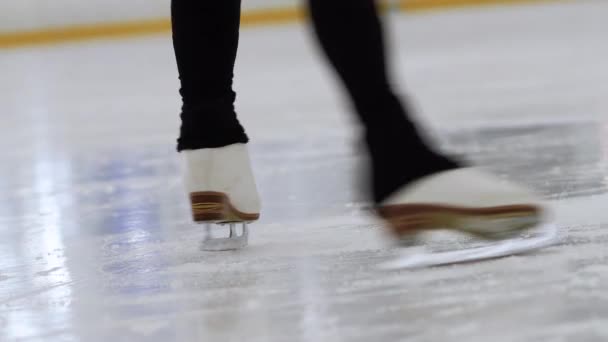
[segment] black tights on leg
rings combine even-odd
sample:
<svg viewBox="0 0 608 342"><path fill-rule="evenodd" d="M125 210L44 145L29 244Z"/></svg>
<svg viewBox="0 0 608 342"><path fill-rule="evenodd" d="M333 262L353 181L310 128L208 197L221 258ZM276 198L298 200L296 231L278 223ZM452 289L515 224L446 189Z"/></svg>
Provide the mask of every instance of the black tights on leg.
<svg viewBox="0 0 608 342"><path fill-rule="evenodd" d="M171 0L173 41L181 85L180 93L182 97L183 104L181 116L182 122L178 144L178 150L219 147L237 143L246 143L248 139L236 116L234 105L235 94L232 88L234 65L238 48L241 0L221 0L217 1L199 0Z"/></svg>
<svg viewBox="0 0 608 342"><path fill-rule="evenodd" d="M365 130L365 139L371 158L372 184L374 200L378 203L404 184L433 173L458 167L456 163L432 150L419 134L415 126L408 117L406 110L392 89L387 76L385 50L382 29L375 1L371 0L309 0L310 12L316 34L325 54L347 91L357 114Z"/></svg>

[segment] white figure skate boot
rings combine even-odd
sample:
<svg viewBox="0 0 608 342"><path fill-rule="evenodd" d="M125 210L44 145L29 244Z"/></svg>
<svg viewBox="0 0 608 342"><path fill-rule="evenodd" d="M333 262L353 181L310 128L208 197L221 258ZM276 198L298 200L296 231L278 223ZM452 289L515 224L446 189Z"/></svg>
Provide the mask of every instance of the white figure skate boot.
<svg viewBox="0 0 608 342"><path fill-rule="evenodd" d="M504 181L493 175L473 168L461 168L437 173L418 180L397 191L378 206L378 213L388 224L392 231L404 245L416 246L419 233L430 230L445 229L466 233L488 240L501 240L502 245L495 244L492 248L469 250L463 251L425 254L401 259L398 264L402 267L435 265L477 260L509 255L543 247L554 241L555 231L553 227L535 240L517 241L515 245L506 248L504 242L512 243L514 238L523 232L538 226L546 220L546 210L539 196L522 186Z"/></svg>
<svg viewBox="0 0 608 342"><path fill-rule="evenodd" d="M206 236L202 245L202 249L215 251L237 249L247 245L248 237L247 223L255 221L259 218L260 208L260 202L246 145L240 143L218 148L209 148L183 151L185 175L185 185L190 199L193 221L206 224ZM212 224L229 224L230 232L228 237L218 238L212 238ZM239 236L236 227L237 222L242 224L242 231Z"/></svg>

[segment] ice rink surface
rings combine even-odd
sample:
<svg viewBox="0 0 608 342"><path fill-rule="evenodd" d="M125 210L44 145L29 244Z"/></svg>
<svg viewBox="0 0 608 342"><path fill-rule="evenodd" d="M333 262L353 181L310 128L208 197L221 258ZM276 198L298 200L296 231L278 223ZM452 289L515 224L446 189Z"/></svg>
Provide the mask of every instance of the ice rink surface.
<svg viewBox="0 0 608 342"><path fill-rule="evenodd" d="M378 222L368 213L359 170L363 160L351 118L304 25L247 29L242 33L237 72L238 110L251 138L252 159L264 202L263 219L252 227L250 247L238 252L209 253L200 251L201 227L191 224L179 174L179 159L174 150L178 121L177 74L169 37L93 42L1 51L0 65L0 341L510 341L608 341L608 200L607 191L608 129L608 2L582 2L463 10L388 17L396 83L411 98L420 118L447 152L460 154L506 177L536 187L552 204L560 231L560 244L537 253L480 263L413 271L379 272L375 266L398 253ZM465 237L442 235L429 242L452 248L467 242Z"/></svg>

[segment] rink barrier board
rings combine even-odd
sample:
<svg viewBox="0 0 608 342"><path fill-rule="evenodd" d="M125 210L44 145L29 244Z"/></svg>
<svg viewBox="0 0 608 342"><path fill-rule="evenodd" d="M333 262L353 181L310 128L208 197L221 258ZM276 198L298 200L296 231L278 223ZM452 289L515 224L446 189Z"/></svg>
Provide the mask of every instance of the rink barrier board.
<svg viewBox="0 0 608 342"><path fill-rule="evenodd" d="M85 41L96 39L109 39L151 35L166 33L171 30L171 22L169 18L156 18L154 19L139 20L108 23L99 23L33 30L29 31L5 32L0 32L0 48L14 48L47 44L54 44L70 42ZM396 0L386 2L384 7L409 12L422 12L436 10L476 6L524 4L546 2L555 2L561 0ZM243 11L241 24L243 27L289 23L303 20L306 16L306 12L301 7L287 7L252 10Z"/></svg>

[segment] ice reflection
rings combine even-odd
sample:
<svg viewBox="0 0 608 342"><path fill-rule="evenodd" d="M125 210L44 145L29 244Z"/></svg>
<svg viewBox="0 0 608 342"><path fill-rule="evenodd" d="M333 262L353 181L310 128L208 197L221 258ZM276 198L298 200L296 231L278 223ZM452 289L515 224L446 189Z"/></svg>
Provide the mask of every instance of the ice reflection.
<svg viewBox="0 0 608 342"><path fill-rule="evenodd" d="M70 271L65 262L65 254L64 234L72 223L72 198L69 192L61 191L71 183L72 167L68 160L62 159L49 160L47 153L41 153L32 166L31 189L28 195L22 198L22 208L25 213L39 213L35 223L35 228L24 225L15 225L11 229L20 229L18 244L20 250L12 249L16 252L4 264L13 264L21 270L15 278L10 280L17 291L6 292L0 302L14 309L8 311L6 318L8 322L7 328L3 333L8 340L38 336L52 336L66 331L71 327L72 277ZM29 310L17 310L22 306Z"/></svg>

